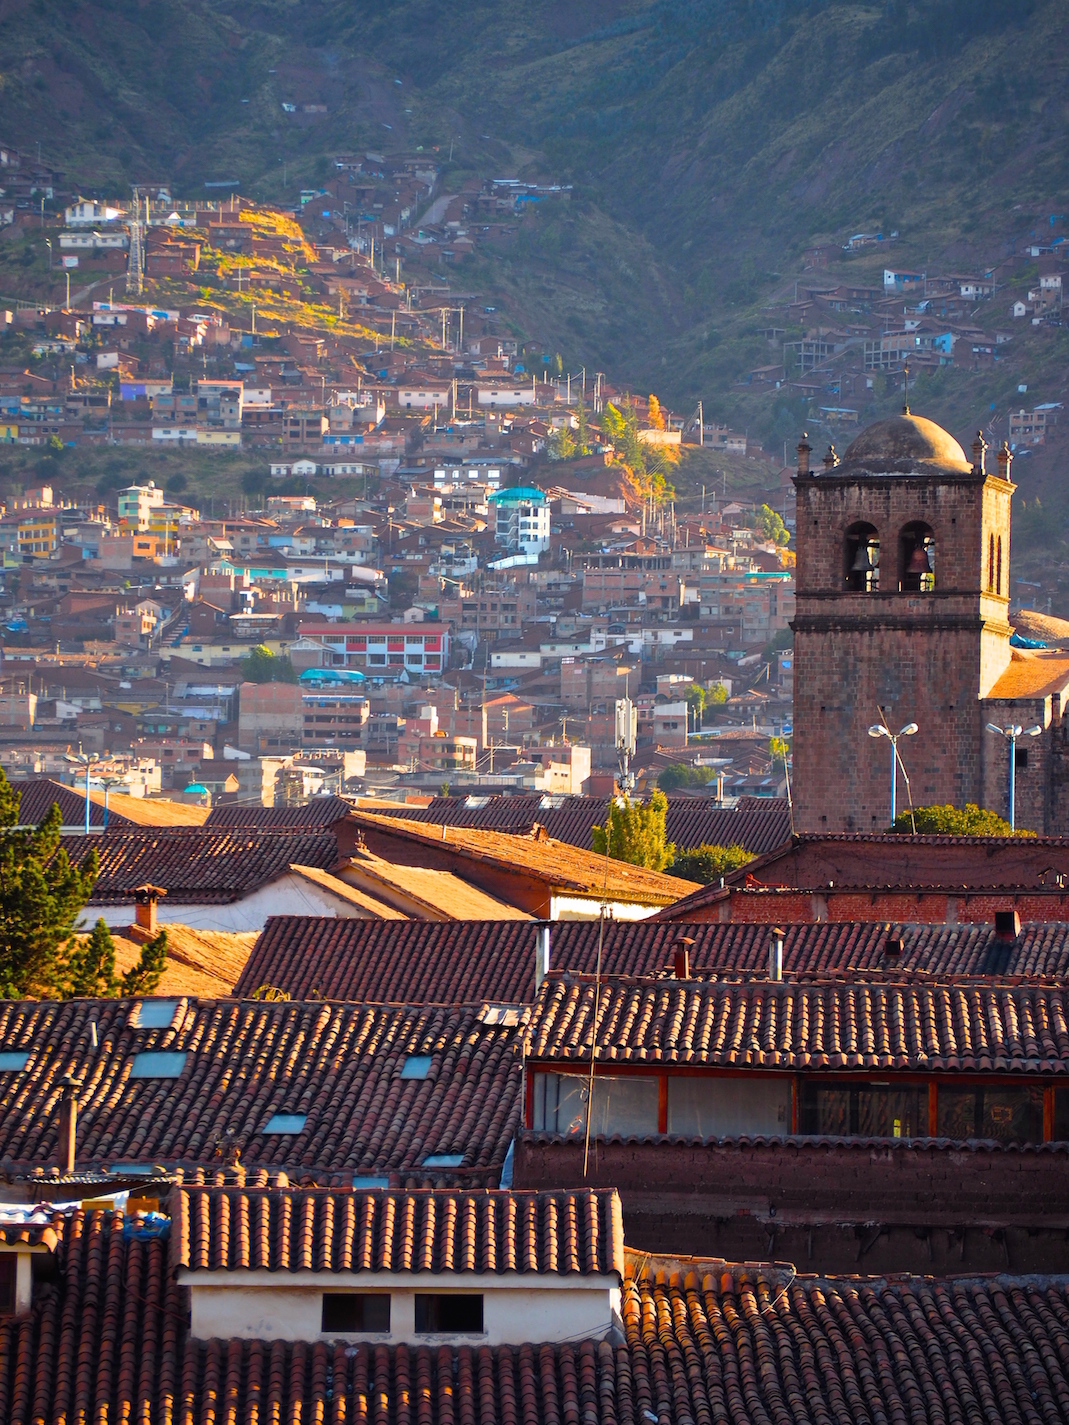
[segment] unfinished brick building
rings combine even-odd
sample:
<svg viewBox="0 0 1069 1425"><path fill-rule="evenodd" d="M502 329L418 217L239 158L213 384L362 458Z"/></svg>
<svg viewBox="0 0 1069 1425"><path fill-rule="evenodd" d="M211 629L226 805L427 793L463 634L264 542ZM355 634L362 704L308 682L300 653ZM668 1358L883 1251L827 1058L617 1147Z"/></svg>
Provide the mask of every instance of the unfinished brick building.
<svg viewBox="0 0 1069 1425"><path fill-rule="evenodd" d="M900 812L908 803L903 764L915 805L976 803L1007 815L1010 745L985 724L1040 726L1042 736L1022 739L1016 748L1016 824L1053 835L1069 830L1069 817L1055 794L1067 776L1063 713L1069 697L1069 656L1011 646L1009 556L1012 485L1009 448L999 449L996 471L987 470L982 435L972 444L972 462L947 431L905 409L901 415L872 425L850 445L841 461L831 447L820 468L812 468L806 438L798 446L794 725L797 830L811 833L883 830L891 819L892 745L886 737L866 734L883 721L892 733L914 722L918 731L901 741L896 787Z"/></svg>

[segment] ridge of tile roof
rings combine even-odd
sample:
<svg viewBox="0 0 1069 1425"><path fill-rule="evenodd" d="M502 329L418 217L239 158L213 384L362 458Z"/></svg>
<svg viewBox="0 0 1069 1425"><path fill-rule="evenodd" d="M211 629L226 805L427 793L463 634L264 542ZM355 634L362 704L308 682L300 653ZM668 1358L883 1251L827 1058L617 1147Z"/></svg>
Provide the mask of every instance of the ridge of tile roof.
<svg viewBox="0 0 1069 1425"><path fill-rule="evenodd" d="M292 862L327 869L338 862L338 846L332 831L261 831L254 828L214 829L203 827L110 827L103 833L63 838L71 864L79 864L92 849L98 853L100 869L89 906L131 901L133 891L147 881L167 891L168 904L230 903L288 872Z"/></svg>
<svg viewBox="0 0 1069 1425"><path fill-rule="evenodd" d="M199 827L205 824L209 813L205 807L182 803L163 797L150 797L140 798L121 793L111 792L108 798L108 827L112 826L117 818L131 825L169 827ZM91 801L102 809L104 802L104 793L91 790Z"/></svg>
<svg viewBox="0 0 1069 1425"><path fill-rule="evenodd" d="M19 826L38 826L49 813L53 804L59 804L63 826L84 827L85 817L85 802L84 785L81 794L75 789L48 777L35 777L23 779L13 778L10 782L12 789L20 795ZM90 826L103 828L103 809L90 797ZM114 821L117 825L126 824L126 818L115 812ZM113 818L109 799L109 824Z"/></svg>
<svg viewBox="0 0 1069 1425"><path fill-rule="evenodd" d="M530 923L481 921L454 923L413 922L385 927L372 921L323 917L269 916L234 991L246 996L269 984L296 999L307 998L313 988L325 999L364 1002L413 1001L455 1003L466 999L521 1003L535 1000L536 937L544 928ZM996 936L992 925L892 925L873 923L824 922L787 927L784 939L783 975L928 974L944 978L965 975L1069 979L1069 923L1025 924L1013 943ZM549 926L551 966L581 974L595 971L600 933L605 974L650 977L669 971L678 937L690 938L691 978L767 973L769 926L757 924L686 923L653 917L639 922L556 922ZM888 969L883 950L890 935L903 941L897 970Z"/></svg>
<svg viewBox="0 0 1069 1425"><path fill-rule="evenodd" d="M43 1165L57 1161L61 1085L68 1074L80 1082L77 1161L80 1168L121 1164L222 1165L238 1154L249 1168L277 1166L339 1180L353 1174L386 1176L402 1184L495 1186L519 1120L522 1028L514 1015L497 1024L479 1005L440 1007L179 999L168 1027L139 1027L138 1001L0 1002L0 1047L29 1054L25 1070L0 1072L0 1166ZM186 1056L163 1065L179 1077L131 1078L134 1056L142 1053ZM290 1137L264 1131L274 1113L305 1116L301 1130ZM401 1077L410 1056L427 1056L426 1077ZM459 1167L426 1166L428 1155L463 1154Z"/></svg>
<svg viewBox="0 0 1069 1425"><path fill-rule="evenodd" d="M60 1269L54 1281L35 1283L32 1311L0 1326L0 1417L16 1422L82 1419L185 1425L212 1419L416 1422L420 1425L623 1425L758 1422L846 1425L858 1422L1059 1422L1069 1415L1069 1279L1060 1276L834 1277L796 1274L788 1264L644 1257L645 1270L629 1252L621 1297L623 1339L502 1347L434 1345L386 1348L353 1340L303 1342L190 1339L183 1293L169 1267L167 1241L125 1236L121 1215L78 1211L54 1220Z"/></svg>
<svg viewBox="0 0 1069 1425"><path fill-rule="evenodd" d="M372 829L397 840L436 846L464 859L526 873L562 890L589 897L608 895L617 900L630 898L644 904L669 905L698 888L697 884L606 857L549 838L468 828L430 827L399 818L354 811L353 820L358 827Z"/></svg>
<svg viewBox="0 0 1069 1425"><path fill-rule="evenodd" d="M332 1190L182 1186L170 1194L172 1266L192 1270L266 1270L270 1271L540 1273L592 1275L624 1271L622 1210L619 1195L613 1190L497 1192L438 1189L397 1191L383 1190L337 1192Z"/></svg>
<svg viewBox="0 0 1069 1425"><path fill-rule="evenodd" d="M840 980L788 981L655 981L605 977L596 985L593 977L552 971L543 984L525 1035L525 1052L530 1061L590 1063L595 1000L598 1006L597 1061L605 1069L615 1064L696 1065L789 1069L993 1071L1024 1074L1069 1073L1069 997L1064 986L1003 983L999 981L848 983Z"/></svg>
<svg viewBox="0 0 1069 1425"><path fill-rule="evenodd" d="M347 818L352 808L349 802L338 796L331 795L312 798L303 806L283 806L270 808L257 805L223 804L212 808L207 815L205 825L210 829L254 828L260 830L304 829L311 830L326 828Z"/></svg>
<svg viewBox="0 0 1069 1425"><path fill-rule="evenodd" d="M421 823L503 831L524 835L536 822L544 827L550 838L589 850L592 827L603 822L608 799L582 796L549 797L520 795L510 796L496 795L472 800L486 804L469 806L465 796L436 797L426 806L375 807L375 812ZM761 799L745 798L746 805L734 810L721 808L700 797L669 796L666 820L666 838L681 849L707 844L738 844L758 856L790 841L790 820L786 802L769 800L768 806L753 805Z"/></svg>

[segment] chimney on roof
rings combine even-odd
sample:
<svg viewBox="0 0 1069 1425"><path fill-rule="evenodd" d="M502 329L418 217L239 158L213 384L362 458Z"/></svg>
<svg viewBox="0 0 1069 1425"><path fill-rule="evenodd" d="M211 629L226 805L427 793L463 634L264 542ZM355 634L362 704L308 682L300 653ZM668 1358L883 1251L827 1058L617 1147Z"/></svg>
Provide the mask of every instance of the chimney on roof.
<svg viewBox="0 0 1069 1425"><path fill-rule="evenodd" d="M812 448L808 443L808 433L803 431L802 438L797 447L797 455L798 459L797 472L799 476L806 476L810 474L810 459Z"/></svg>
<svg viewBox="0 0 1069 1425"><path fill-rule="evenodd" d="M676 980L687 980L691 978L690 965L690 948L695 941L689 937L682 936L677 938L674 943L673 968Z"/></svg>
<svg viewBox="0 0 1069 1425"><path fill-rule="evenodd" d="M167 894L166 889L149 884L146 884L136 888L134 892L135 908L135 924L151 936L155 936L157 929L157 900Z"/></svg>
<svg viewBox="0 0 1069 1425"><path fill-rule="evenodd" d="M774 927L770 933L768 964L768 978L772 981L782 981L783 975L783 952L785 931L779 927Z"/></svg>
<svg viewBox="0 0 1069 1425"><path fill-rule="evenodd" d="M536 927L536 950L535 987L537 992L550 969L550 922L544 922Z"/></svg>
<svg viewBox="0 0 1069 1425"><path fill-rule="evenodd" d="M883 953L884 962L892 968L898 965L904 948L901 936L888 935L884 942Z"/></svg>
<svg viewBox="0 0 1069 1425"><path fill-rule="evenodd" d="M1021 927L1020 916L1016 910L995 911L995 936L1000 942L1013 943L1018 939Z"/></svg>
<svg viewBox="0 0 1069 1425"><path fill-rule="evenodd" d="M62 1082L60 1107L59 1138L60 1170L70 1175L75 1169L78 1106L77 1093L80 1082L68 1074Z"/></svg>

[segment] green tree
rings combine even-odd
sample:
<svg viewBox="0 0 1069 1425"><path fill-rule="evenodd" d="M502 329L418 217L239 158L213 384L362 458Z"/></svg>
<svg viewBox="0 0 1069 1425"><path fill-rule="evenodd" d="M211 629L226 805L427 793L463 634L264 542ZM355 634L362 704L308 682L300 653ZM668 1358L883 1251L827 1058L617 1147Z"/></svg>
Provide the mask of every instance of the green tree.
<svg viewBox="0 0 1069 1425"><path fill-rule="evenodd" d="M729 696L727 690L722 683L718 683L706 691L706 706L722 706L726 704Z"/></svg>
<svg viewBox="0 0 1069 1425"><path fill-rule="evenodd" d="M289 658L276 655L264 645L256 645L241 663L242 676L245 681L259 683L279 682L284 683L297 683L298 677Z"/></svg>
<svg viewBox="0 0 1069 1425"><path fill-rule="evenodd" d="M704 786L714 779L715 773L710 767L693 767L683 763L673 763L662 770L658 777L658 787L666 793L678 790Z"/></svg>
<svg viewBox="0 0 1069 1425"><path fill-rule="evenodd" d="M958 836L1001 836L1034 837L1036 832L1019 829L1013 832L1008 821L993 812L982 809L976 804L968 803L963 810L948 804L914 808L913 814L917 833ZM908 810L897 817L890 830L897 834L912 834L911 816Z"/></svg>
<svg viewBox="0 0 1069 1425"><path fill-rule="evenodd" d="M739 845L727 846L704 844L677 854L668 874L703 884L710 884L755 859L754 854Z"/></svg>
<svg viewBox="0 0 1069 1425"><path fill-rule="evenodd" d="M694 716L693 731L701 730L707 699L707 690L699 684L692 684L686 690L685 697L689 710Z"/></svg>
<svg viewBox="0 0 1069 1425"><path fill-rule="evenodd" d="M667 799L661 790L653 791L648 803L633 803L626 796L610 806L607 826L594 826L592 834L592 847L596 853L655 871L662 871L673 862L675 846L666 840Z"/></svg>
<svg viewBox="0 0 1069 1425"><path fill-rule="evenodd" d="M0 997L9 998L61 995L67 979L67 956L63 950L72 937L78 916L90 898L100 867L95 850L89 853L80 867L72 867L60 839L61 813L55 804L37 829L17 829L20 797L0 770Z"/></svg>
<svg viewBox="0 0 1069 1425"><path fill-rule="evenodd" d="M757 514L755 524L756 529L766 542L773 543L780 547L786 547L790 541L790 536L780 515L767 504L763 504Z"/></svg>
<svg viewBox="0 0 1069 1425"><path fill-rule="evenodd" d="M581 456L591 455L594 451L594 437L591 430L584 401L580 399L577 411L577 429L575 435L577 454Z"/></svg>
<svg viewBox="0 0 1069 1425"><path fill-rule="evenodd" d="M561 429L553 431L548 439L547 452L550 460L555 461L569 460L575 457L578 447L574 436L569 426L565 425Z"/></svg>
<svg viewBox="0 0 1069 1425"><path fill-rule="evenodd" d="M166 965L167 935L164 929L144 944L138 962L120 978L115 973L115 945L107 925L103 919L98 919L91 934L81 942L71 941L67 963L63 997L110 998L151 994L157 987Z"/></svg>

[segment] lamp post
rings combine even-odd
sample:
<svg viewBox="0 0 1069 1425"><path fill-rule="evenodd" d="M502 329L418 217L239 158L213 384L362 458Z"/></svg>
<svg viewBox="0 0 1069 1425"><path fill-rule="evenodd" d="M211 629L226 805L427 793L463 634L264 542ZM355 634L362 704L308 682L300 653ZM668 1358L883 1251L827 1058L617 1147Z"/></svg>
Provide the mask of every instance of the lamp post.
<svg viewBox="0 0 1069 1425"><path fill-rule="evenodd" d="M90 830L90 772L92 764L99 760L98 754L93 753L87 754L83 753L80 744L78 754L65 753L65 760L85 766L86 779L85 786L85 833L88 837Z"/></svg>
<svg viewBox="0 0 1069 1425"><path fill-rule="evenodd" d="M100 786L102 785L104 793L104 815L103 826L106 831L108 822L108 802L109 792L112 787L123 785L123 778L118 776L107 776L99 779Z"/></svg>
<svg viewBox="0 0 1069 1425"><path fill-rule="evenodd" d="M915 722L907 723L898 733L893 733L883 724L872 725L868 729L868 735L873 738L885 737L890 741L892 748L891 807L891 825L895 822L897 814L897 769L900 765L908 786L908 776L898 750L898 742L900 738L916 734L919 729Z"/></svg>
<svg viewBox="0 0 1069 1425"><path fill-rule="evenodd" d="M1015 783L1016 741L1022 736L1039 737L1043 730L1039 724L1024 730L1020 725L1011 724L1003 727L993 723L987 723L986 727L989 732L1002 736L1008 741L1010 746L1009 761L1009 816L1011 831L1015 831Z"/></svg>

